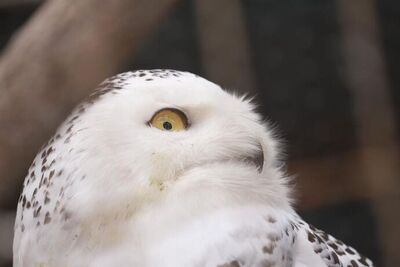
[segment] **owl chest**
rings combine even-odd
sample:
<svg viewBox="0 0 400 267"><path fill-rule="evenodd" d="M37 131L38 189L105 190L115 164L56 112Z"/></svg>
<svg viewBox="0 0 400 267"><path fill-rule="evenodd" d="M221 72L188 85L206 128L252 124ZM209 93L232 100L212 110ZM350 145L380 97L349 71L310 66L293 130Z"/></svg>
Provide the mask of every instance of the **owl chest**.
<svg viewBox="0 0 400 267"><path fill-rule="evenodd" d="M132 242L126 247L133 248L134 252L127 250L127 254L133 255L131 262L139 263L143 266L231 266L225 264L237 260L240 266L293 266L293 257L290 247L294 238L291 233L286 234L285 221L281 222L281 216L269 215L269 211L258 207L242 207L197 215L192 218L176 218L165 219L156 216L151 220L144 220L135 225L135 229L132 233L131 239L137 238L137 242ZM273 263L278 265L267 265Z"/></svg>

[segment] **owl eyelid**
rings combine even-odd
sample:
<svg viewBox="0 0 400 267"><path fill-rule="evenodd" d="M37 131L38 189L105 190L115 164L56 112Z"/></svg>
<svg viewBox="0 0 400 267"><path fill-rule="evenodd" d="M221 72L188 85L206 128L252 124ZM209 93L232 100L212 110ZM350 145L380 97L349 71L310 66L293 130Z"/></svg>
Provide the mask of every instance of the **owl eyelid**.
<svg viewBox="0 0 400 267"><path fill-rule="evenodd" d="M185 112L178 108L172 107L164 107L166 108L162 108L155 112L148 122L147 121L147 125L151 127L152 125L151 123L154 118L161 112L166 111L171 111L177 114L182 119L185 129L189 128L190 126L189 120Z"/></svg>

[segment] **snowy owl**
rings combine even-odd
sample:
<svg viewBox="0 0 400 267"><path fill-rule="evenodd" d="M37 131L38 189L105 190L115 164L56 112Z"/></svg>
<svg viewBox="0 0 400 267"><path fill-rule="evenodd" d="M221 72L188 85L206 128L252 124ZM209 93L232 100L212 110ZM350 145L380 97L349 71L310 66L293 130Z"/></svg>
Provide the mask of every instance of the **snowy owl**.
<svg viewBox="0 0 400 267"><path fill-rule="evenodd" d="M192 266L229 267L250 266L261 267L374 266L371 261L340 241L303 221L292 208L290 185L279 160L279 147L271 130L256 112L250 100L227 93L217 85L191 73L169 70L141 70L119 74L107 80L83 103L75 109L35 158L26 176L17 211L13 249L15 267L59 267L158 266L169 267Z"/></svg>

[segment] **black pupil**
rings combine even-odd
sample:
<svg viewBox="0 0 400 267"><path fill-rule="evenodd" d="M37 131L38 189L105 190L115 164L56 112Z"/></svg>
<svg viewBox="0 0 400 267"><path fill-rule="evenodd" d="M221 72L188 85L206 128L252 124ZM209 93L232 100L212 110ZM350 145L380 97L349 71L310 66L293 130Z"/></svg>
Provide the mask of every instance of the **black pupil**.
<svg viewBox="0 0 400 267"><path fill-rule="evenodd" d="M163 128L167 130L171 130L172 128L172 124L169 122L164 122L163 124Z"/></svg>

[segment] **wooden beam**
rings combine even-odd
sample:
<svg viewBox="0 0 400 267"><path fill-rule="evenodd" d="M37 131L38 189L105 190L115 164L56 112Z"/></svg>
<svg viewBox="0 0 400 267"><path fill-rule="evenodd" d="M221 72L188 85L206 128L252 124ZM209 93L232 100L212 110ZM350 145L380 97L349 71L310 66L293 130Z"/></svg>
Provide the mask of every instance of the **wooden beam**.
<svg viewBox="0 0 400 267"><path fill-rule="evenodd" d="M374 199L374 208L381 238L381 246L384 258L384 266L400 266L400 258L398 240L400 236L400 230L398 226L400 219L400 179L399 149L396 145L396 134L397 122L389 94L389 85L386 72L377 16L375 8L376 4L375 0L337 0L338 13L342 31L344 57L347 68L347 84L353 95L356 125L361 147L359 161L363 169L364 184L370 192L374 195L384 187L393 189L387 194Z"/></svg>
<svg viewBox="0 0 400 267"><path fill-rule="evenodd" d="M365 181L365 167L360 158L360 154L366 153L365 148L360 148L329 156L310 158L292 160L288 162L288 174L295 174L296 196L299 208L306 210L318 208L325 206L336 205L346 201L354 201L361 200L372 201L386 198L396 194L399 189L391 183L382 183L373 190L370 190L369 186ZM374 150L367 152L377 157L376 160L386 162L391 165L394 162L400 162L400 157L388 159L382 153L378 153ZM381 176L393 176L394 174L389 172L394 166L389 167L381 171ZM400 148L400 144L395 144L396 149Z"/></svg>
<svg viewBox="0 0 400 267"><path fill-rule="evenodd" d="M3 261L7 262L11 262L12 260L12 246L13 240L14 226L15 212L9 212L1 211L0 209L0 262L0 266L3 266Z"/></svg>
<svg viewBox="0 0 400 267"><path fill-rule="evenodd" d="M257 91L248 40L247 32L245 26L245 20L239 0L195 0L195 6L196 16L202 62L204 67L207 78L215 82L232 91L244 94L256 95Z"/></svg>

